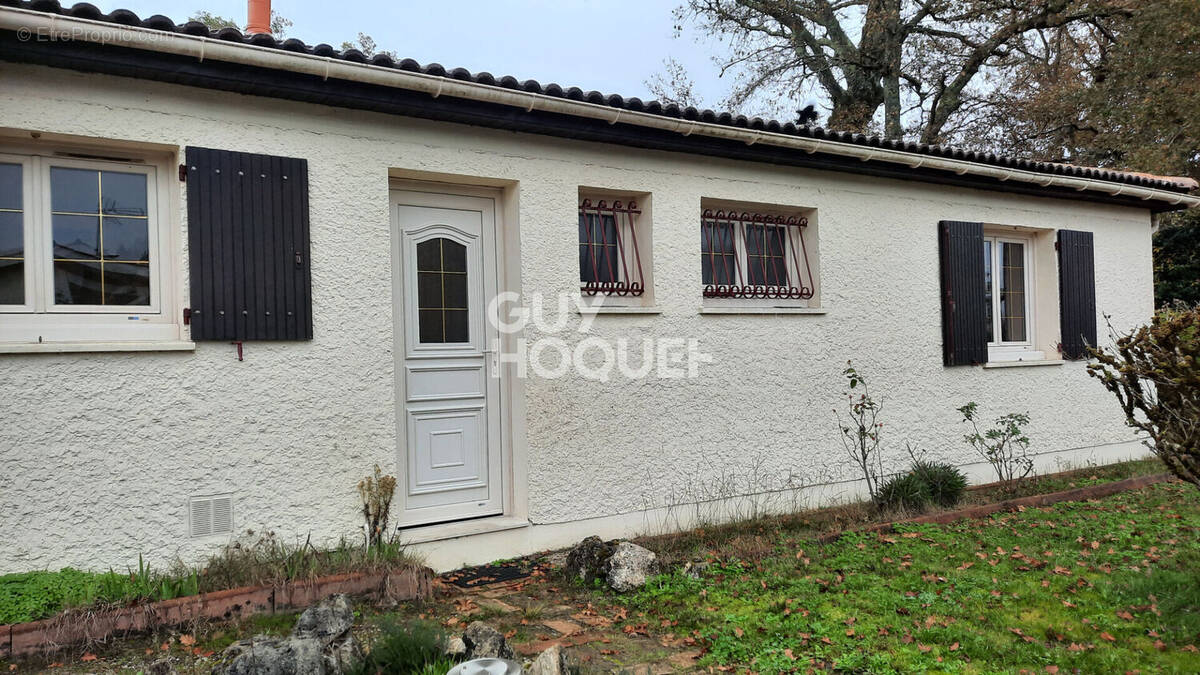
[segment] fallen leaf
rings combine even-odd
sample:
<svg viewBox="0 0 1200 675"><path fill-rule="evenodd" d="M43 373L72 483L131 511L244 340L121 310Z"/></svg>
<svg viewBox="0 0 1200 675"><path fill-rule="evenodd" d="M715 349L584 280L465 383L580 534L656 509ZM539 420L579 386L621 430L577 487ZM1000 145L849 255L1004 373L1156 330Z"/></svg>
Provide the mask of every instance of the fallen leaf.
<svg viewBox="0 0 1200 675"><path fill-rule="evenodd" d="M161 651L168 651L169 649L169 644L168 642L164 642L160 647Z"/></svg>
<svg viewBox="0 0 1200 675"><path fill-rule="evenodd" d="M735 627L734 632L737 637L743 637L744 633L743 629L739 627Z"/></svg>
<svg viewBox="0 0 1200 675"><path fill-rule="evenodd" d="M928 645L924 645L918 642L917 644L918 648L922 653L926 653L932 650L932 646Z"/></svg>
<svg viewBox="0 0 1200 675"><path fill-rule="evenodd" d="M1045 667L1045 671L1051 675L1056 675L1059 671L1059 667L1055 665L1049 665Z"/></svg>
<svg viewBox="0 0 1200 675"><path fill-rule="evenodd" d="M1100 632L1100 638L1110 642L1115 642L1116 638L1107 632Z"/></svg>
<svg viewBox="0 0 1200 675"><path fill-rule="evenodd" d="M1118 617L1129 621L1133 621L1134 617L1130 612L1126 611L1121 611L1116 613Z"/></svg>
<svg viewBox="0 0 1200 675"><path fill-rule="evenodd" d="M80 660L86 662L94 661L97 660L97 655L90 653L86 653L82 655Z"/></svg>
<svg viewBox="0 0 1200 675"><path fill-rule="evenodd" d="M790 660L795 660L796 658L793 653L793 650L789 648L783 650L784 655Z"/></svg>
<svg viewBox="0 0 1200 675"><path fill-rule="evenodd" d="M179 641L181 645L187 646L191 646L196 643L196 639L192 635L188 634L184 634L179 637Z"/></svg>
<svg viewBox="0 0 1200 675"><path fill-rule="evenodd" d="M952 651L956 651L960 648L960 643L958 642L954 642L949 646L949 650Z"/></svg>

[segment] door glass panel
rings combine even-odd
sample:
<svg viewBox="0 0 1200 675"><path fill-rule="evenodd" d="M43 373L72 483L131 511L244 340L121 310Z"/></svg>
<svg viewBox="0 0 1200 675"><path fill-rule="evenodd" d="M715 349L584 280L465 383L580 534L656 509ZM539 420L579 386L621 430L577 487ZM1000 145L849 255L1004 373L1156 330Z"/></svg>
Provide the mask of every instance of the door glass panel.
<svg viewBox="0 0 1200 675"><path fill-rule="evenodd" d="M53 167L50 171L55 291L55 303L62 305L104 305L147 306L151 304L149 281L150 246L146 174Z"/></svg>
<svg viewBox="0 0 1200 675"><path fill-rule="evenodd" d="M984 284L985 302L984 300L986 333L988 343L994 342L993 296L993 281L992 268L993 248L991 240L984 240Z"/></svg>
<svg viewBox="0 0 1200 675"><path fill-rule="evenodd" d="M0 305L20 305L25 303L23 185L22 166L18 164L0 163Z"/></svg>
<svg viewBox="0 0 1200 675"><path fill-rule="evenodd" d="M1001 337L1001 342L1023 342L1027 340L1026 320L1025 259L1023 243L1001 242L1000 247L1000 290L999 288Z"/></svg>
<svg viewBox="0 0 1200 675"><path fill-rule="evenodd" d="M469 343L469 300L466 246L446 238L437 238L417 243L417 283L418 335L420 343Z"/></svg>

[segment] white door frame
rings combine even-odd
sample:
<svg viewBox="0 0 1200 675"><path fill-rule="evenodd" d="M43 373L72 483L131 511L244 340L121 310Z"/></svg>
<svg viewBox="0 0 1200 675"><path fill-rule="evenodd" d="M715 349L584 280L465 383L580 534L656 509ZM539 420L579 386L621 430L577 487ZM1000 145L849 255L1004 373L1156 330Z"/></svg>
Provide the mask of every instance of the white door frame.
<svg viewBox="0 0 1200 675"><path fill-rule="evenodd" d="M499 511L488 506L488 512L477 515L436 509L422 509L423 514L411 514L406 508L409 483L409 365L414 345L418 353L424 351L415 340L416 330L412 321L407 320L405 288L408 275L403 248L406 240L396 219L400 204L419 207L481 209L491 217L493 230L483 248L486 296L503 291L505 274L500 190L404 181L391 183L389 194L389 209L392 231L394 355L394 370L397 444L396 457L399 502L393 512L400 528L435 525L460 519L512 514L514 489L511 435L512 420L511 383L506 369L497 367L494 349L503 349L504 341L492 342L495 335L486 319L486 308L492 297L471 298L471 302L482 308L484 330L479 337L485 342L477 343L473 335L470 348L483 353L487 398L485 402L488 418L488 454L499 460L497 465L489 466L489 488L498 499Z"/></svg>

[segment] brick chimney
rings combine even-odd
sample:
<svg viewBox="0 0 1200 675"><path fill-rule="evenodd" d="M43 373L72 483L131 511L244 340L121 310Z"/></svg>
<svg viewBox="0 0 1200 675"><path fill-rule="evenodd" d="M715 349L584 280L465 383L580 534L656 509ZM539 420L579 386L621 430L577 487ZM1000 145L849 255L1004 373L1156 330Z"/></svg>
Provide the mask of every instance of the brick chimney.
<svg viewBox="0 0 1200 675"><path fill-rule="evenodd" d="M271 31L271 4L270 0L248 0L248 19L246 28L246 32L250 35L264 33L269 34Z"/></svg>

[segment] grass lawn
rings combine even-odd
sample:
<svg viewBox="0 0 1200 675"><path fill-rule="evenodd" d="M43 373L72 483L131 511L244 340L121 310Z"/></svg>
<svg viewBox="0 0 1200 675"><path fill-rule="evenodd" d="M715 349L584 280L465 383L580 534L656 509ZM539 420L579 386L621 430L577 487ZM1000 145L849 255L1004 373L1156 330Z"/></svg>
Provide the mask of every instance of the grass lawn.
<svg viewBox="0 0 1200 675"><path fill-rule="evenodd" d="M1200 490L1173 482L1092 502L1073 502L943 526L913 525L887 535L849 534L823 547L804 536L777 531L769 535L773 545L750 559L732 559L712 550L713 565L697 580L680 571L658 578L639 593L615 600L653 631L703 648L698 666L763 673L830 669L871 673L916 672L981 673L1030 671L1055 673L1200 672Z"/></svg>

